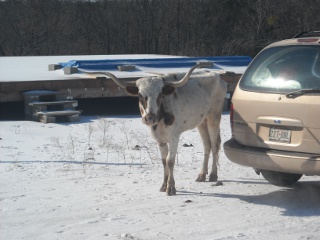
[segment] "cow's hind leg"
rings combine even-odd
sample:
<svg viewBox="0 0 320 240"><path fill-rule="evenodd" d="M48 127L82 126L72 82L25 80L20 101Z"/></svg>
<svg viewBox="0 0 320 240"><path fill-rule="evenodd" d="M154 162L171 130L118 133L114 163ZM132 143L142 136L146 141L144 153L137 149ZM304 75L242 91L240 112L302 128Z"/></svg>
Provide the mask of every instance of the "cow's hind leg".
<svg viewBox="0 0 320 240"><path fill-rule="evenodd" d="M197 127L198 131L199 132L203 142L204 150L204 158L202 167L201 171L198 176L196 180L198 182L203 182L206 180L206 176L208 172L208 165L209 157L211 149L211 143L209 134L206 122L206 119L202 124Z"/></svg>
<svg viewBox="0 0 320 240"><path fill-rule="evenodd" d="M219 154L221 142L220 133L220 125L221 113L217 113L210 116L208 118L208 130L211 142L211 147L213 159L211 172L209 176L209 181L212 182L217 181L218 179L217 169L218 165Z"/></svg>
<svg viewBox="0 0 320 240"><path fill-rule="evenodd" d="M214 182L218 180L217 167L218 166L219 154L221 142L220 134L219 132L216 138L216 142L215 140L214 145L212 148L212 152L213 158L212 168L211 172L209 176L209 180L210 182Z"/></svg>
<svg viewBox="0 0 320 240"><path fill-rule="evenodd" d="M168 144L166 143L161 143L159 144L158 144L160 152L163 165L164 169L164 180L162 185L160 189L161 192L166 192L167 186L168 176L169 174L166 161L168 154Z"/></svg>

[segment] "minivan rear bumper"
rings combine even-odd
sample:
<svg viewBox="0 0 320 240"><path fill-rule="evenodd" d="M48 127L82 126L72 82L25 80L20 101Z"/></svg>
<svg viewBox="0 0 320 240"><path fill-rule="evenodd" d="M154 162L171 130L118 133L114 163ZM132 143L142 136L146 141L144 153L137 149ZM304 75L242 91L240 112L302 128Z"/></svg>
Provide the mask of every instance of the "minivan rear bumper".
<svg viewBox="0 0 320 240"><path fill-rule="evenodd" d="M262 169L283 172L296 173L300 174L315 175L320 175L320 155L315 155L303 153L282 151L274 150L252 147L245 146L240 144L233 138L232 138L224 143L224 151L229 160L235 163L257 169Z"/></svg>

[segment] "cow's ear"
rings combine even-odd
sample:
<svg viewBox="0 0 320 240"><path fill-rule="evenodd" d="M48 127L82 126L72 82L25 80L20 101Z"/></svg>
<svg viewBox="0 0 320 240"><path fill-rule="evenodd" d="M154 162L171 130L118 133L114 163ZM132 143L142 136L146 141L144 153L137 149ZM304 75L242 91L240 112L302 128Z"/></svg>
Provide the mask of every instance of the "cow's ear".
<svg viewBox="0 0 320 240"><path fill-rule="evenodd" d="M162 93L165 95L169 95L173 93L175 91L175 87L173 87L169 85L165 85L162 89Z"/></svg>
<svg viewBox="0 0 320 240"><path fill-rule="evenodd" d="M134 86L127 86L126 88L126 92L132 95L137 96L139 92L139 91L138 87Z"/></svg>

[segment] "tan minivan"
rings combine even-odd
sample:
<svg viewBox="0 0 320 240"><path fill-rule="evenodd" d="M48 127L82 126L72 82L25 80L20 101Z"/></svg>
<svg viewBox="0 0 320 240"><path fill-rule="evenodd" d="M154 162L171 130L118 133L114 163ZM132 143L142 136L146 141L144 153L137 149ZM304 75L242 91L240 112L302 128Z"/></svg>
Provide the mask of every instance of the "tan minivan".
<svg viewBox="0 0 320 240"><path fill-rule="evenodd" d="M240 80L233 95L230 114L232 133L232 138L223 144L226 156L233 162L253 168L271 183L280 186L290 186L298 181L303 174L310 175L320 175L320 31L299 34L294 38L273 43L262 50L252 61Z"/></svg>

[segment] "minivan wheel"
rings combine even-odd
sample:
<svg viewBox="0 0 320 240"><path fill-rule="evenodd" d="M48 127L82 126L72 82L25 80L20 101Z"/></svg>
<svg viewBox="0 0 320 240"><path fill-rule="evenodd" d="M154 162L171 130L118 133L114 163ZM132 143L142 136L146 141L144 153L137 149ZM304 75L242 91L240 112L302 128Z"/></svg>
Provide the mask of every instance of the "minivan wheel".
<svg viewBox="0 0 320 240"><path fill-rule="evenodd" d="M274 171L266 170L260 170L261 173L266 180L273 184L277 186L289 187L296 183L302 176L302 174L287 173Z"/></svg>

